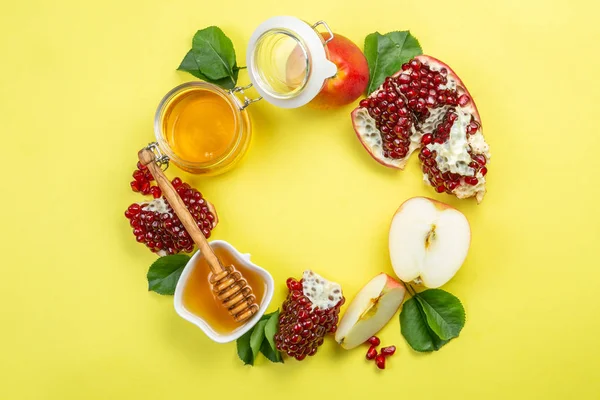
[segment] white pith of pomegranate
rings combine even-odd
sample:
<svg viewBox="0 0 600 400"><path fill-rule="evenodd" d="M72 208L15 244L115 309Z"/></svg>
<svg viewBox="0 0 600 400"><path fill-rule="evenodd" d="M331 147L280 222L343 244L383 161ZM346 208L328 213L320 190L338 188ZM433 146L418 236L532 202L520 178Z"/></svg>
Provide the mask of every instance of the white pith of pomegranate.
<svg viewBox="0 0 600 400"><path fill-rule="evenodd" d="M367 98L362 100L357 108L352 113L353 126L360 141L375 160L389 167L403 169L410 155L416 150L421 149L419 154L426 183L432 186L439 193L445 192L461 198L475 197L481 203L486 190L485 185L486 165L490 157L489 148L482 135L481 122L476 105L462 81L447 65L432 57L423 55L416 57L403 65L401 70L387 79L380 87Z"/></svg>

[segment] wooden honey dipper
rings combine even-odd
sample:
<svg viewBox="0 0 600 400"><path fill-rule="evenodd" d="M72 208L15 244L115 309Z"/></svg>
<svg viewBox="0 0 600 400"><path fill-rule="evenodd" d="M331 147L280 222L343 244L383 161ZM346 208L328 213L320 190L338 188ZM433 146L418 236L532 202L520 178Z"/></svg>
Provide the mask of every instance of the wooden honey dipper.
<svg viewBox="0 0 600 400"><path fill-rule="evenodd" d="M139 151L138 156L140 162L148 168L168 202L182 223L188 233L206 260L212 272L210 282L216 297L228 311L237 323L245 321L257 313L259 307L256 303L256 299L251 288L241 274L233 265L223 266L195 221L179 195L155 160L155 154L150 150L146 148Z"/></svg>

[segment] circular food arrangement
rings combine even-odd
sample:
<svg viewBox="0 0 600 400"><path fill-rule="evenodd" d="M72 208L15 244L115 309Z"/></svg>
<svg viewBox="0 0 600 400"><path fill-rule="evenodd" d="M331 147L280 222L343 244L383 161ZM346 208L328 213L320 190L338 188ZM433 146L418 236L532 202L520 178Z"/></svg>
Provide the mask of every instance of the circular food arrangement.
<svg viewBox="0 0 600 400"><path fill-rule="evenodd" d="M287 297L276 309L271 303L275 289L284 285L275 281L266 267L253 264L251 257L224 240L207 241L218 224L217 208L196 189L177 177L167 178L167 168L172 165L188 173L212 176L234 169L250 147L252 104L260 100L282 108L310 107L325 110L356 103L348 121L363 148L382 166L403 170L413 152L418 152L424 183L437 192L481 203L485 194L490 151L482 132L482 123L475 101L456 72L447 64L422 52L419 42L409 31L377 32L366 36L363 50L344 36L334 33L324 20L311 24L290 16L268 18L249 38L245 67L238 66L232 41L215 25L198 31L179 68L200 79L174 87L159 103L154 123L156 141L141 149L130 187L147 198L126 208L125 215L130 224L134 238L158 256L147 273L148 289L162 295L173 295L175 310L180 316L201 329L212 340L219 343L237 341L237 354L243 363L251 365L260 354L275 363L315 356L325 340L334 340L346 351L363 346L366 358L382 371L397 352L395 344L383 343L377 335L397 314L401 334L414 351L435 352L459 335L465 323L465 310L457 297L441 289L458 271L468 254L472 233L466 216L453 206L425 197L406 198L391 218L388 237L391 266L395 276L379 272L356 293L344 293L344 276L331 277L325 269L297 271L285 282ZM248 76L249 85L237 85L242 73Z"/></svg>

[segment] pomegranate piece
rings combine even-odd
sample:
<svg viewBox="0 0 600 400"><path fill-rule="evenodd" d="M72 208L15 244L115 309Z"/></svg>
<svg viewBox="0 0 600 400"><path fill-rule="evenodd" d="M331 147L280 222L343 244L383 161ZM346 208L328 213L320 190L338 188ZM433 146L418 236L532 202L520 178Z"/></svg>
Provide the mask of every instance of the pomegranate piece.
<svg viewBox="0 0 600 400"><path fill-rule="evenodd" d="M381 354L382 354L385 356L390 356L394 354L396 350L396 347L392 345L392 346L383 347L381 350Z"/></svg>
<svg viewBox="0 0 600 400"><path fill-rule="evenodd" d="M301 280L289 278L286 282L289 292L287 297L282 306L282 310L279 319L279 328L274 338L277 349L298 360L302 360L307 356L312 356L316 353L319 346L323 343L325 335L329 333L335 333L339 317L340 308L345 302L340 285L336 283L328 281L312 271L305 271Z"/></svg>
<svg viewBox="0 0 600 400"><path fill-rule="evenodd" d="M380 339L376 336L372 336L366 341L373 346L378 346L380 343Z"/></svg>
<svg viewBox="0 0 600 400"><path fill-rule="evenodd" d="M438 192L452 194L460 198L475 197L479 204L485 195L485 177L490 156L489 147L483 137L480 117L472 97L458 76L444 63L430 56L423 55L416 57L403 65L401 70L385 80L381 87L359 103L359 107L351 113L355 131L362 144L375 160L388 167L403 169L411 153L419 149L425 181Z"/></svg>
<svg viewBox="0 0 600 400"><path fill-rule="evenodd" d="M153 178L147 168L138 162L138 168L133 174L134 179L131 183L132 190L146 195L150 194L155 198L151 201L131 204L125 212L125 216L130 222L136 241L144 244L152 251L162 256L184 252L193 252L194 243L167 201L162 195L159 186L152 186ZM215 208L209 202L205 200L200 192L183 182L178 178L174 178L172 183L204 235L209 238L212 230L217 225L218 219Z"/></svg>
<svg viewBox="0 0 600 400"><path fill-rule="evenodd" d="M385 361L386 363L385 356L382 354L380 354L375 358L375 362L378 368L381 369L385 369Z"/></svg>
<svg viewBox="0 0 600 400"><path fill-rule="evenodd" d="M369 360L374 360L377 355L376 345L371 345L373 346L370 346L366 354L366 359Z"/></svg>

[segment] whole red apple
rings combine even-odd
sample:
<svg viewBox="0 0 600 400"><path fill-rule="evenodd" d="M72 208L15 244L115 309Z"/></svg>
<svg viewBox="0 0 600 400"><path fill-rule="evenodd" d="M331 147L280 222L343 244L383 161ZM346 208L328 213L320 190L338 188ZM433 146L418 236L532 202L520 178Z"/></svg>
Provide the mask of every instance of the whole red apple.
<svg viewBox="0 0 600 400"><path fill-rule="evenodd" d="M365 91L367 87L369 79L369 69L367 61L359 47L347 38L339 34L335 33L333 39L326 45L329 54L329 58L338 68L336 75L326 81L323 88L319 94L309 103L312 107L324 109L337 107L349 104L358 99ZM329 33L321 33L325 41L330 37Z"/></svg>

